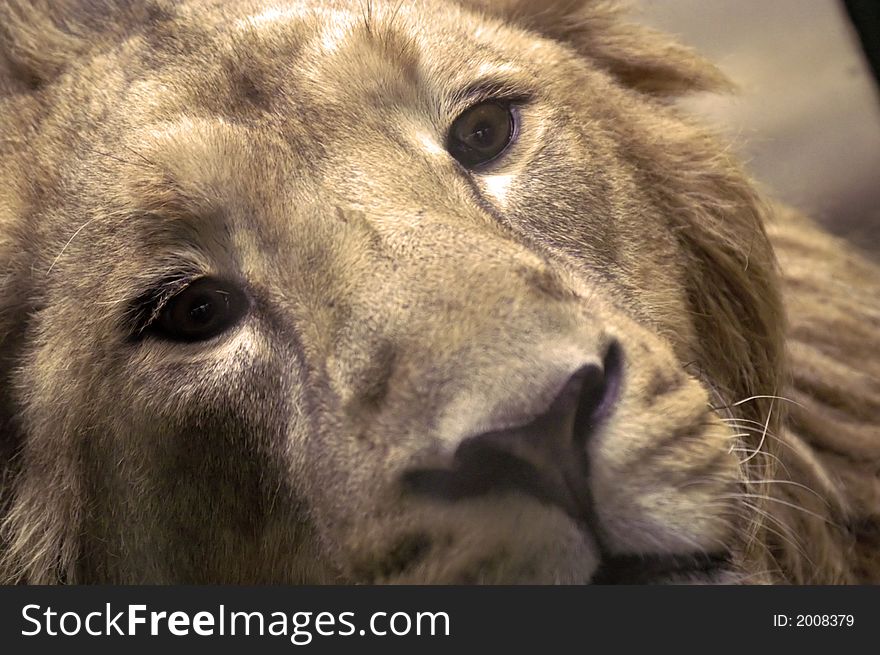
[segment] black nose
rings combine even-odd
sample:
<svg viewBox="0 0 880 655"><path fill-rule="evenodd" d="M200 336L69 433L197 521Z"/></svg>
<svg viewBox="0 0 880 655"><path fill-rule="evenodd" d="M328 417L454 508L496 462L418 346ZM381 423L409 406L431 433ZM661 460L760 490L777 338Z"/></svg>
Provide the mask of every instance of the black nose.
<svg viewBox="0 0 880 655"><path fill-rule="evenodd" d="M622 364L622 355L619 343L613 342L607 349L602 366L590 363L574 372L548 408L525 425L513 428L485 433L465 439L456 449L450 468L414 469L405 474L405 483L412 492L453 500L507 490L518 490L545 502L559 506L580 519L589 503L587 441L612 411L620 389Z"/></svg>

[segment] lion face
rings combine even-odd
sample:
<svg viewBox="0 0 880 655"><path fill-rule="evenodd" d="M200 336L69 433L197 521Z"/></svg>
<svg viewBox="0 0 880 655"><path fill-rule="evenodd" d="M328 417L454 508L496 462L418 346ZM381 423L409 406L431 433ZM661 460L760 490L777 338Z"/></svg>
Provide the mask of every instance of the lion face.
<svg viewBox="0 0 880 655"><path fill-rule="evenodd" d="M183 4L174 10L158 10L75 65L20 106L42 108L44 125L3 174L12 181L0 207L31 207L0 220L6 242L28 251L14 260L28 317L10 381L22 451L5 528L10 579L131 582L585 582L729 581L749 572L747 476L742 463L761 435L745 422L765 419L759 403L733 404L772 386L778 371L778 313L772 254L761 226L761 207L748 184L710 139L678 117L664 96L714 82L714 73L682 51L638 39L598 38L617 25L590 4L536 3L373 2L368 15L355 2Z"/></svg>

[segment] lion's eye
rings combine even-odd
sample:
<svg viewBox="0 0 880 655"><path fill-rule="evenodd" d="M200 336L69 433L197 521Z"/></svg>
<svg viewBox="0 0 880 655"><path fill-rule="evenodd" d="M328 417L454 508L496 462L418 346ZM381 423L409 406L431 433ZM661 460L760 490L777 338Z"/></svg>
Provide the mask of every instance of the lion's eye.
<svg viewBox="0 0 880 655"><path fill-rule="evenodd" d="M468 169L478 169L494 161L506 150L513 140L515 132L515 117L511 105L490 100L472 107L459 116L453 123L448 136L447 149L458 162Z"/></svg>
<svg viewBox="0 0 880 655"><path fill-rule="evenodd" d="M188 285L165 302L152 326L153 332L158 336L167 340L190 342L207 340L227 330L236 324L246 312L248 307L247 297L236 286L211 278L201 278Z"/></svg>

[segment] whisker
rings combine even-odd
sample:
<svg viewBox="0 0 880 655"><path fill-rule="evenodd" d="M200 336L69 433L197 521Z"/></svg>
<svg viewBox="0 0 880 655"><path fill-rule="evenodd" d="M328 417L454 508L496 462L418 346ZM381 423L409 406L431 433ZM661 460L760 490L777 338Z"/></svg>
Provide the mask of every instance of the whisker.
<svg viewBox="0 0 880 655"><path fill-rule="evenodd" d="M81 225L68 240L53 261L46 273L47 277L51 273L54 267L71 243L82 230L97 219L97 217L93 217Z"/></svg>
<svg viewBox="0 0 880 655"><path fill-rule="evenodd" d="M93 149L93 152L116 162L132 166L141 167L148 167L144 164L127 159L114 154L95 149ZM133 153L146 160L149 165L151 162L135 151L130 149ZM151 168L156 165L152 165Z"/></svg>
<svg viewBox="0 0 880 655"><path fill-rule="evenodd" d="M767 569L767 570L745 574L733 574L737 576L734 581L737 584L743 585L750 584L748 581L752 579L759 578L762 576L770 576L771 578L774 576L780 576L779 569L775 570ZM768 581L764 584L769 584L772 582Z"/></svg>
<svg viewBox="0 0 880 655"><path fill-rule="evenodd" d="M762 523L760 528L774 535L795 550L798 554L801 557L812 566L815 567L815 564L800 544L799 544L790 536L772 527L766 523Z"/></svg>
<svg viewBox="0 0 880 655"><path fill-rule="evenodd" d="M757 480L746 480L745 484L777 484L788 485L800 488L812 494L822 501L825 505L829 507L831 506L827 499L823 495L811 488L803 484L791 480L773 479L759 479Z"/></svg>
<svg viewBox="0 0 880 655"><path fill-rule="evenodd" d="M150 168L162 168L159 164L145 156L144 154L136 150L130 146L125 145L125 148L130 152L147 164Z"/></svg>
<svg viewBox="0 0 880 655"><path fill-rule="evenodd" d="M781 504L800 511L811 516L839 529L843 527L826 517L805 508L794 503L770 496L762 494L742 493L739 493L729 496L733 498L751 498L767 500Z"/></svg>
<svg viewBox="0 0 880 655"><path fill-rule="evenodd" d="M747 462L754 457L757 452L761 451L766 440L769 425L773 411L775 401L772 401L768 410L767 417L762 434L761 439L757 447L755 452L742 462L743 464Z"/></svg>
<svg viewBox="0 0 880 655"><path fill-rule="evenodd" d="M773 439L778 443L790 449L797 454L798 452L793 445L787 442L786 440L770 431L767 431L766 437ZM763 430L762 430L748 426L739 425L734 427L737 430L744 430L756 434L763 434Z"/></svg>
<svg viewBox="0 0 880 655"><path fill-rule="evenodd" d="M810 558L796 537L793 530L786 523L759 507L747 501L743 501L743 505L750 510L748 514L740 509L736 514L750 525L745 543L746 548L757 546L766 552L771 559L775 559L767 543L760 539L760 532L764 530L775 535L785 543L789 545L809 562ZM767 523L772 523L778 526L778 530ZM756 518L754 514L761 516L764 520Z"/></svg>
<svg viewBox="0 0 880 655"><path fill-rule="evenodd" d="M785 401L801 407L805 407L802 404L792 399L776 395L755 395L736 402L731 405L733 407L737 407L748 402L760 399L768 399Z"/></svg>
<svg viewBox="0 0 880 655"><path fill-rule="evenodd" d="M762 451L757 454L763 457L773 460L791 477L791 474L785 463L777 456L772 453L766 451ZM739 452L750 453L755 452L751 449L745 448L732 448L730 452Z"/></svg>
<svg viewBox="0 0 880 655"><path fill-rule="evenodd" d="M767 511L748 501L744 501L744 505L754 512L764 517L766 521L771 522L780 528L777 530L764 522L756 522L756 527L767 530L771 532L793 547L801 555L808 560L810 559L802 545L798 540L794 530L778 517L771 514Z"/></svg>
<svg viewBox="0 0 880 655"><path fill-rule="evenodd" d="M726 423L731 424L747 423L758 428L763 429L765 424L761 422L750 419L738 417L729 418L721 417L721 420Z"/></svg>

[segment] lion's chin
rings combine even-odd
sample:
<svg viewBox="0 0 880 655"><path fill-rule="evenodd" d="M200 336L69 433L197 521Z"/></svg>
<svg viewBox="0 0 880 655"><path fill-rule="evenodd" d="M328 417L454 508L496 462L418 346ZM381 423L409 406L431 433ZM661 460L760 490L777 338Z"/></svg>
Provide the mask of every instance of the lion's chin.
<svg viewBox="0 0 880 655"><path fill-rule="evenodd" d="M446 506L432 503L401 521L399 516L394 530L371 530L352 543L349 552L370 553L368 557L359 558L346 576L351 582L389 584L724 584L735 583L733 559L728 552L643 553L620 555L605 553L593 532L558 507L539 502L530 497L515 494L507 497L484 497L470 500L466 505ZM430 523L422 522L425 516L431 516Z"/></svg>
<svg viewBox="0 0 880 655"><path fill-rule="evenodd" d="M511 494L506 496L485 496L454 505L437 502L414 503L405 514L363 525L348 543L345 551L353 556L344 577L352 582L381 584L588 584L599 566L600 553L595 539L559 508L543 504L525 495Z"/></svg>

